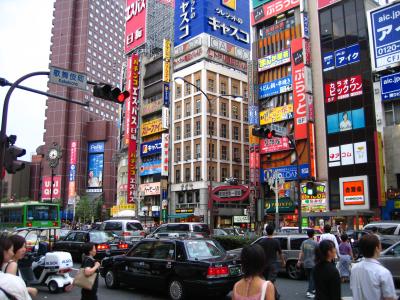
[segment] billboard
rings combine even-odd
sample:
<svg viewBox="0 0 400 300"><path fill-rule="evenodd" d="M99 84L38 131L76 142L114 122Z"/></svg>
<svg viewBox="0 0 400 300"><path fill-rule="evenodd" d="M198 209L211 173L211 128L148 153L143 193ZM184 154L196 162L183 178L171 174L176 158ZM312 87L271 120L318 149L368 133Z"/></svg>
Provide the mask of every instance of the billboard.
<svg viewBox="0 0 400 300"><path fill-rule="evenodd" d="M42 201L54 199L60 199L61 197L61 176L53 176L53 190L51 190L52 180L51 176L43 176L42 179L42 186L41 197Z"/></svg>
<svg viewBox="0 0 400 300"><path fill-rule="evenodd" d="M103 185L103 175L104 157L104 153L97 153L95 154L89 154L88 159L88 174L87 183L88 181L87 188L89 189L93 188L97 189L102 187Z"/></svg>
<svg viewBox="0 0 400 300"><path fill-rule="evenodd" d="M140 169L140 176L144 176L156 174L160 174L161 172L161 160L151 160L153 161L142 162Z"/></svg>
<svg viewBox="0 0 400 300"><path fill-rule="evenodd" d="M332 83L325 84L325 102L327 103L336 102L334 101L345 99L363 94L363 90L362 79L361 75L351 76L352 77L342 79L335 82L330 82Z"/></svg>
<svg viewBox="0 0 400 300"><path fill-rule="evenodd" d="M92 142L88 143L88 153L104 153L105 142L103 141L99 141L101 142Z"/></svg>
<svg viewBox="0 0 400 300"><path fill-rule="evenodd" d="M213 49L208 49L207 52L207 58L219 63L224 64L237 69L244 72L245 73L247 73L247 63L243 61L220 52Z"/></svg>
<svg viewBox="0 0 400 300"><path fill-rule="evenodd" d="M261 183L264 183L268 181L268 177L272 175L275 171L280 173L286 181L292 181L297 179L298 178L298 168L300 171L300 175L299 177L302 179L307 179L309 176L309 165L307 164L301 164L298 166L294 165L279 167L266 169L262 169L261 176Z"/></svg>
<svg viewBox="0 0 400 300"><path fill-rule="evenodd" d="M368 10L367 17L370 39L370 50L372 63L370 64L373 71L381 70L390 67L398 66L400 63L400 3L398 2L393 3L393 4L369 11Z"/></svg>
<svg viewBox="0 0 400 300"><path fill-rule="evenodd" d="M154 141L143 143L141 145L141 149L140 153L141 157L143 157L147 156L161 153L162 146L161 142L163 141L160 139Z"/></svg>
<svg viewBox="0 0 400 300"><path fill-rule="evenodd" d="M302 211L306 213L324 212L328 211L327 190L327 182L314 182L314 186L316 187L316 195L307 195L307 188L305 183L300 184L301 194L301 203Z"/></svg>
<svg viewBox="0 0 400 300"><path fill-rule="evenodd" d="M159 195L161 194L161 183L159 182L155 182L157 183L148 183L142 184L139 186L139 190L144 193L144 196L148 196Z"/></svg>
<svg viewBox="0 0 400 300"><path fill-rule="evenodd" d="M400 72L397 73L388 75L380 77L381 95L382 102L383 101L388 101L400 99Z"/></svg>
<svg viewBox="0 0 400 300"><path fill-rule="evenodd" d="M367 152L367 147L366 142L359 142L352 144L346 144L338 146L333 147L329 147L328 152L329 161L328 163L329 167L333 167L349 165L368 163Z"/></svg>
<svg viewBox="0 0 400 300"><path fill-rule="evenodd" d="M346 111L335 114L329 115L327 117L327 130L328 134L363 128L365 127L365 123L364 108L361 108L356 110Z"/></svg>
<svg viewBox="0 0 400 300"><path fill-rule="evenodd" d="M254 9L254 10L251 14L251 25L253 26L265 20L269 19L295 7L299 6L301 1L299 0L273 0L258 7Z"/></svg>
<svg viewBox="0 0 400 300"><path fill-rule="evenodd" d="M272 108L270 108L261 112L260 113L260 125L264 125L283 121L288 120L293 118L293 104L288 104L288 105Z"/></svg>
<svg viewBox="0 0 400 300"><path fill-rule="evenodd" d="M330 52L323 53L322 59L323 69L324 72L332 70L336 68L344 67L344 66L355 63L360 62L360 47L358 43L353 45Z"/></svg>
<svg viewBox="0 0 400 300"><path fill-rule="evenodd" d="M264 139L260 139L260 154L272 153L274 152L285 151L291 149L288 138L286 137L281 137L283 138Z"/></svg>
<svg viewBox="0 0 400 300"><path fill-rule="evenodd" d="M161 176L168 176L169 170L169 134L165 133L163 133L162 136L162 141L161 146L162 144L161 159Z"/></svg>
<svg viewBox="0 0 400 300"><path fill-rule="evenodd" d="M369 204L368 176L365 175L363 176L345 177L339 178L340 198L340 206L341 210L351 210L370 209Z"/></svg>
<svg viewBox="0 0 400 300"><path fill-rule="evenodd" d="M202 33L206 33L236 46L249 50L250 48L250 25L248 15L250 15L248 1L240 0L204 0L200 1L186 0L176 0L175 11L175 35L174 45L177 46Z"/></svg>
<svg viewBox="0 0 400 300"><path fill-rule="evenodd" d="M134 195L137 190L137 164L136 166L137 158L137 133L138 115L137 108L138 110L139 78L139 55L135 54L128 58L127 71L127 89L130 94L129 98L127 100L127 114L126 118L127 128L126 142L128 146L128 178L127 203L130 204L135 203Z"/></svg>
<svg viewBox="0 0 400 300"><path fill-rule="evenodd" d="M73 204L75 203L76 191L76 187L75 183L76 179L76 174L77 154L77 141L72 141L70 147L70 163L69 176L68 197L68 204Z"/></svg>
<svg viewBox="0 0 400 300"><path fill-rule="evenodd" d="M258 97L259 97L260 101L261 99L277 95L283 93L288 92L292 90L292 76L287 76L282 78L260 84L258 89L259 93Z"/></svg>
<svg viewBox="0 0 400 300"><path fill-rule="evenodd" d="M141 129L141 133L143 137L161 132L164 130L162 124L162 119L156 119L149 121L142 124Z"/></svg>
<svg viewBox="0 0 400 300"><path fill-rule="evenodd" d="M218 51L235 57L242 60L247 61L251 59L250 55L250 51L234 45L220 39L213 37L214 36L209 36L209 47L214 49Z"/></svg>
<svg viewBox="0 0 400 300"><path fill-rule="evenodd" d="M126 0L125 17L125 54L129 53L136 48L144 44L146 40L146 10L147 0Z"/></svg>
<svg viewBox="0 0 400 300"><path fill-rule="evenodd" d="M290 49L286 49L267 56L258 60L258 70L259 72L263 71L282 65L290 62Z"/></svg>

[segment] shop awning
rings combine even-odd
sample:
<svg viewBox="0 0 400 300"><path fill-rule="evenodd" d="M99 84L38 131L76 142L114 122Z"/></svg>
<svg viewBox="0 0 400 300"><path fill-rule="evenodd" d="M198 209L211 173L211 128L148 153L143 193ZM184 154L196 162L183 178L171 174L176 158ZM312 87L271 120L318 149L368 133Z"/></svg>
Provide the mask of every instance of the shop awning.
<svg viewBox="0 0 400 300"><path fill-rule="evenodd" d="M305 217L332 217L351 216L372 216L376 214L374 211L367 210L351 211L342 210L338 211L321 212L307 213L303 212L302 216Z"/></svg>
<svg viewBox="0 0 400 300"><path fill-rule="evenodd" d="M194 214L186 213L188 214L183 213L181 214L174 214L168 215L168 218L172 219L173 218L186 218L194 216Z"/></svg>

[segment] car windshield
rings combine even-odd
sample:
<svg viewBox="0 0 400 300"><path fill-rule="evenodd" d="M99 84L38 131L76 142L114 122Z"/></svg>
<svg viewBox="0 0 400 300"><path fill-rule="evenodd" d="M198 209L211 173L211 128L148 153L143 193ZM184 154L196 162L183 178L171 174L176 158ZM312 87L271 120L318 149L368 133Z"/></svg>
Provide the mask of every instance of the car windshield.
<svg viewBox="0 0 400 300"><path fill-rule="evenodd" d="M217 243L211 240L189 240L185 242L186 246L187 252L189 260L190 259L204 259L216 257L220 257L224 255L225 255L225 250Z"/></svg>
<svg viewBox="0 0 400 300"><path fill-rule="evenodd" d="M90 232L90 242L97 243L105 243L114 240L114 238L113 234L106 232L98 231L96 232Z"/></svg>

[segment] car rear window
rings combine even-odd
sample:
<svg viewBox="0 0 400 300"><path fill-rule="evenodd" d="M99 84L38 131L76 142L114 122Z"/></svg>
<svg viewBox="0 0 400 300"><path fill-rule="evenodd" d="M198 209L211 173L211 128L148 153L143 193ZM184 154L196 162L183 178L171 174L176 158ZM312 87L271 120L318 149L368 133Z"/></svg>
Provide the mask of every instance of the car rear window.
<svg viewBox="0 0 400 300"><path fill-rule="evenodd" d="M209 233L210 231L208 225L204 224L194 224L193 226L193 230L194 232Z"/></svg>
<svg viewBox="0 0 400 300"><path fill-rule="evenodd" d="M143 230L143 228L141 224L136 222L131 222L133 223L127 223L127 230L130 231L134 231Z"/></svg>
<svg viewBox="0 0 400 300"><path fill-rule="evenodd" d="M187 224L168 224L167 227L167 231L181 231L186 232L184 231L188 232L189 230L189 225Z"/></svg>
<svg viewBox="0 0 400 300"><path fill-rule="evenodd" d="M301 237L297 238L291 238L290 243L291 243L290 248L291 246L291 250L300 250L301 245L303 241L307 239L306 237Z"/></svg>
<svg viewBox="0 0 400 300"><path fill-rule="evenodd" d="M114 236L111 233L99 231L97 232L90 232L90 242L95 243L105 243L114 240Z"/></svg>
<svg viewBox="0 0 400 300"><path fill-rule="evenodd" d="M219 244L214 241L210 240L189 240L185 242L185 244L188 258L193 259L200 259L198 260L216 257L220 257L224 255L225 255L225 251Z"/></svg>
<svg viewBox="0 0 400 300"><path fill-rule="evenodd" d="M109 231L113 231L122 230L122 222L104 222L102 228L104 230Z"/></svg>

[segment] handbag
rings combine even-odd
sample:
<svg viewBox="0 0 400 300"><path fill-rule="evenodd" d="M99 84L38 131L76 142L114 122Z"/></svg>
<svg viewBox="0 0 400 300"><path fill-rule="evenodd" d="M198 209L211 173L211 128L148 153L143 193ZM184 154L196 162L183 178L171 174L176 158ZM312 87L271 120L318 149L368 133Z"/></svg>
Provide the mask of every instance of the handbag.
<svg viewBox="0 0 400 300"><path fill-rule="evenodd" d="M96 272L93 274L89 276L86 276L85 274L85 270L84 268L80 268L78 272L73 281L73 285L76 286L80 287L87 290L92 290L94 283L96 279L97 274Z"/></svg>

